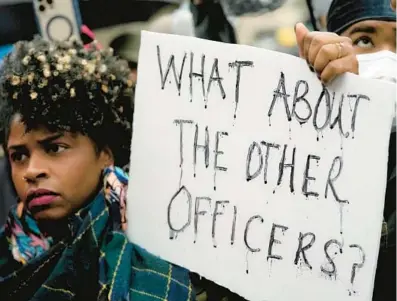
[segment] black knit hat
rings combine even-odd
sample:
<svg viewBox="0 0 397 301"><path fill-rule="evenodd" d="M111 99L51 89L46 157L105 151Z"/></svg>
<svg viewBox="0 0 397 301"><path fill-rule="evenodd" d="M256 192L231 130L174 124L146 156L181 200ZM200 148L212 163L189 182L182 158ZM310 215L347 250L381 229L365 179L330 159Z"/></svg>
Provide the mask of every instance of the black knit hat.
<svg viewBox="0 0 397 301"><path fill-rule="evenodd" d="M346 30L350 26L358 22L368 20L391 21L396 21L396 13L391 9L390 0L333 0L329 9L327 17L327 31L339 34Z"/></svg>

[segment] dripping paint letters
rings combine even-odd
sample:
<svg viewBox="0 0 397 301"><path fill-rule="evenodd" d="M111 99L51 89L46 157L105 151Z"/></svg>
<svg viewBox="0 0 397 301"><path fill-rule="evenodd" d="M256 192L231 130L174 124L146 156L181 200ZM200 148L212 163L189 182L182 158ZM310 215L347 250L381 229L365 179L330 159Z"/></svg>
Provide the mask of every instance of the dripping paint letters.
<svg viewBox="0 0 397 301"><path fill-rule="evenodd" d="M344 76L327 88L323 87L302 60L291 56L249 47L222 44L190 38L144 33L140 53L131 160L131 183L128 195L129 238L160 257L198 273L226 287L250 300L288 301L293 300L371 300L381 229L388 143L393 109L394 88L386 83L362 79L352 75Z"/></svg>

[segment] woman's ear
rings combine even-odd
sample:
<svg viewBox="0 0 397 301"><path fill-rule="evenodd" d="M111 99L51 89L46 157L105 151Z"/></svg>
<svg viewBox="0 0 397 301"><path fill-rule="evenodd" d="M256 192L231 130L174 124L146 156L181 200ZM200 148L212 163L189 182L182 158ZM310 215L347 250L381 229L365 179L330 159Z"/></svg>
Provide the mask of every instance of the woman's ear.
<svg viewBox="0 0 397 301"><path fill-rule="evenodd" d="M100 153L100 155L99 160L101 161L103 168L103 169L110 166L114 165L114 158L113 153L109 147L105 147Z"/></svg>

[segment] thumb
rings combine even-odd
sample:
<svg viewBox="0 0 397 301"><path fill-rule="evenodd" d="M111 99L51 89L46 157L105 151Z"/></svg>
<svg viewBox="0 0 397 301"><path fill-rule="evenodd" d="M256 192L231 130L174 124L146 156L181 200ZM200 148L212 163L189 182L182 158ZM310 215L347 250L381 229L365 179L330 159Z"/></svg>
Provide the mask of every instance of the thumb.
<svg viewBox="0 0 397 301"><path fill-rule="evenodd" d="M309 32L309 31L306 26L302 23L297 23L295 26L295 32L297 44L299 48L299 54L302 58L303 53L303 49L304 45L303 46L304 40L304 39Z"/></svg>

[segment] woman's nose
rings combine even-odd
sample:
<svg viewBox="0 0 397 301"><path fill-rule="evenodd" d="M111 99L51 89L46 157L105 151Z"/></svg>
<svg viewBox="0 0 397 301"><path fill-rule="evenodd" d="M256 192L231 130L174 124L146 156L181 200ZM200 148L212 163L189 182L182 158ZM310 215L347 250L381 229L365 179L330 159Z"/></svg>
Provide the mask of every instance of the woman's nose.
<svg viewBox="0 0 397 301"><path fill-rule="evenodd" d="M25 172L24 179L29 182L34 182L41 178L46 178L48 177L48 173L45 167L45 163L40 157L40 156L35 155L31 155L29 159L28 165Z"/></svg>

